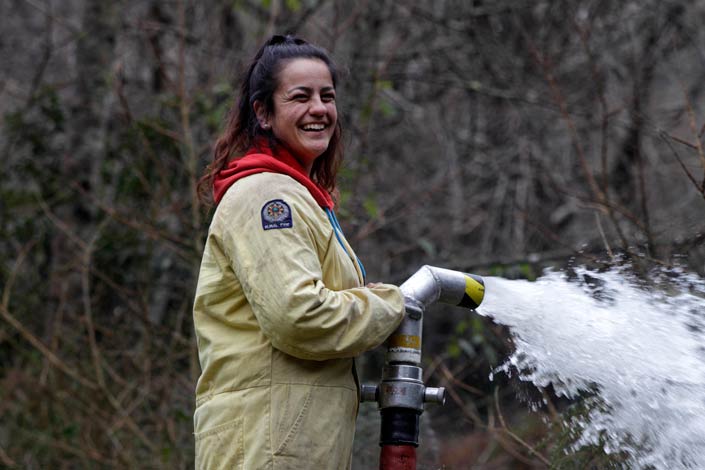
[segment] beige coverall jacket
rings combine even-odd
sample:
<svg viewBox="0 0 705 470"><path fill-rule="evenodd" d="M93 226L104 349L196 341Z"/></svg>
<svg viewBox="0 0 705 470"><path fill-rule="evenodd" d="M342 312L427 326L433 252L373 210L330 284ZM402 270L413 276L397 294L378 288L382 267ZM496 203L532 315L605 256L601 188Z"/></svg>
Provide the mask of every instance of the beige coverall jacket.
<svg viewBox="0 0 705 470"><path fill-rule="evenodd" d="M195 417L196 463L197 469L324 469L339 470L349 468L358 402L358 386L353 357L382 343L396 328L404 316L403 297L396 286L363 287L363 276L352 249L338 231L339 240L327 215L304 186L288 176L276 173L259 173L236 181L228 190L214 213L202 261L194 307L194 318L202 373L197 385ZM290 227L266 229L265 211L289 209Z"/></svg>

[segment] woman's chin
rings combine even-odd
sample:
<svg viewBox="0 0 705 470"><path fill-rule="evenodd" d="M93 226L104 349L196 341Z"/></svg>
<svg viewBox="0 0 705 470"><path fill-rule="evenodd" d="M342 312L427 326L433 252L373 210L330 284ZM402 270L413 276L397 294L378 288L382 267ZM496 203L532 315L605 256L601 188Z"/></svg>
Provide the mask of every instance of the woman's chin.
<svg viewBox="0 0 705 470"><path fill-rule="evenodd" d="M305 149L305 153L308 160L309 159L314 160L324 153L328 148L328 141L323 142L318 142L311 145L307 145Z"/></svg>

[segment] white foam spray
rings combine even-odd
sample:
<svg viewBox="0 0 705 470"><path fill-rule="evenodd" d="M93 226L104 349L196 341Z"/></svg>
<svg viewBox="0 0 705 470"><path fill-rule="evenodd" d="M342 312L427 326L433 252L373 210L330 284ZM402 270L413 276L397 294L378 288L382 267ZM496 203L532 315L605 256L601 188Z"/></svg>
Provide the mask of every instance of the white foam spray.
<svg viewBox="0 0 705 470"><path fill-rule="evenodd" d="M605 452L625 452L629 466L636 469L705 469L705 280L694 275L674 271L655 273L649 287L620 269L601 273L578 268L570 279L565 273L549 272L534 282L485 277L486 299L478 311L511 328L516 350L500 369L542 387L552 384L557 394L573 398L590 394L600 406L592 406L587 415L576 418L568 423L577 434L575 449L587 445L602 445Z"/></svg>

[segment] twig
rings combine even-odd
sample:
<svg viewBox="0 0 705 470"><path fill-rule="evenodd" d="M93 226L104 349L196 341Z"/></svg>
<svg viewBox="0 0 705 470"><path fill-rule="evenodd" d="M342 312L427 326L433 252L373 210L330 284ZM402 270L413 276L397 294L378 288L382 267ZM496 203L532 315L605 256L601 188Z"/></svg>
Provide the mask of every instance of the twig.
<svg viewBox="0 0 705 470"><path fill-rule="evenodd" d="M180 144L184 144L184 140L179 133L166 128L154 122L148 121L141 121L141 124L145 126L150 128L159 134L169 138Z"/></svg>
<svg viewBox="0 0 705 470"><path fill-rule="evenodd" d="M193 258L188 252L179 247L183 246L189 246L187 242L177 237L172 235L168 232L143 222L138 221L131 217L120 213L112 207L107 205L98 199L95 195L81 187L79 184L74 183L71 186L85 196L90 198L95 205L115 220L145 234L150 238L170 242L166 244L185 260L192 260ZM84 250L85 243L82 242Z"/></svg>
<svg viewBox="0 0 705 470"><path fill-rule="evenodd" d="M500 446L508 453L516 459L523 463L532 467L536 467L536 462L524 455L516 449L511 441L507 439L504 435L506 431L500 428L498 432L495 433L495 437Z"/></svg>
<svg viewBox="0 0 705 470"><path fill-rule="evenodd" d="M569 111L567 102L555 78L552 65L549 59L542 56L534 42L525 30L521 28L522 34L529 49L529 53L534 60L544 71L544 76L555 101L558 106L563 120L568 128L569 134L574 148L577 154L581 168L590 188L592 193L597 200L601 202L605 200L604 194L597 183L588 165L586 155L580 143L576 125Z"/></svg>
<svg viewBox="0 0 705 470"><path fill-rule="evenodd" d="M33 0L25 0L23 1L46 15L52 21L64 27L68 30L74 35L78 36L83 35L83 32L72 25L64 19L46 10L46 8Z"/></svg>
<svg viewBox="0 0 705 470"><path fill-rule="evenodd" d="M79 448L72 446L41 433L37 434L36 431L31 431L32 436L37 437L45 442L50 446L55 448L83 458L87 458L91 460L116 467L115 463L109 460L98 452L95 448L89 447L86 449Z"/></svg>
<svg viewBox="0 0 705 470"><path fill-rule="evenodd" d="M2 447L1 445L0 447L0 462L4 465L10 467L12 467L16 465L14 461L9 457Z"/></svg>
<svg viewBox="0 0 705 470"><path fill-rule="evenodd" d="M100 234L101 230L110 219L105 218L99 225L90 240L86 245L83 255L83 262L81 272L81 280L82 298L84 310L84 315L93 364L98 384L102 387L106 387L105 379L101 365L101 355L96 341L91 304L90 287L90 269L93 250L94 245Z"/></svg>
<svg viewBox="0 0 705 470"><path fill-rule="evenodd" d="M357 241L362 240L379 230L392 224L397 221L407 217L407 214L415 212L416 208L428 198L438 191L444 188L447 183L449 175L447 173L438 178L438 181L433 184L424 187L412 194L401 192L392 199L385 207L381 207L377 212L377 217L372 218L355 233L352 238ZM402 202L402 210L393 210L396 204ZM387 212L392 212L394 216L386 216Z"/></svg>
<svg viewBox="0 0 705 470"><path fill-rule="evenodd" d="M77 235L74 232L68 225L52 213L52 211L41 197L37 197L37 202L47 218L63 233L67 236L69 240L76 244L80 249L85 250L86 248L86 243Z"/></svg>
<svg viewBox="0 0 705 470"><path fill-rule="evenodd" d="M50 350L55 351L58 347L62 324L67 302L67 289L65 285L61 285L59 297L59 303L56 309L50 328L50 337L48 341ZM43 362L42 370L40 374L39 382L42 386L46 386L49 373L51 369L49 362L45 359Z"/></svg>
<svg viewBox="0 0 705 470"><path fill-rule="evenodd" d="M614 255L612 251L609 243L604 232L601 222L600 217L598 212L594 212L595 217L597 226L603 242L608 253L611 259L614 260Z"/></svg>
<svg viewBox="0 0 705 470"><path fill-rule="evenodd" d="M116 70L115 84L114 89L123 112L124 117L129 125L137 132L146 151L146 155L154 164L157 168L157 172L161 184L161 188L168 188L167 176L167 172L160 158L159 159L153 146L147 137L143 126L155 128L159 126L148 121L143 121L142 125L138 125L134 120L127 96L125 95L122 75L122 64ZM145 190L149 191L151 185L142 171L133 166L132 169ZM174 136L168 135L169 139ZM176 136L179 138L178 143L180 140L180 136Z"/></svg>
<svg viewBox="0 0 705 470"><path fill-rule="evenodd" d="M695 113L689 100L684 86L681 81L681 86L685 99L685 104L689 119L689 125L696 140L696 146L698 154L703 171L703 181L699 187L701 192L705 192L705 153L697 127Z"/></svg>
<svg viewBox="0 0 705 470"><path fill-rule="evenodd" d="M355 2L356 7L348 16L345 20L339 21L335 23L337 26L334 25L334 42L349 28L356 23L361 13L366 12L369 0L363 0L361 1Z"/></svg>
<svg viewBox="0 0 705 470"><path fill-rule="evenodd" d="M436 355L430 365L424 368L423 373L423 379L425 383L432 375L435 371L446 359L445 355Z"/></svg>
<svg viewBox="0 0 705 470"><path fill-rule="evenodd" d="M508 435L518 443L528 450L532 454L537 458L543 463L548 466L550 466L550 462L542 455L530 445L526 442L520 437L510 430L507 426L502 413L500 407L498 396L499 387L496 387L494 395L496 411L502 427L502 431Z"/></svg>
<svg viewBox="0 0 705 470"><path fill-rule="evenodd" d="M549 395L543 387L538 387L546 404L549 413L553 421L558 421L560 418L559 414Z"/></svg>
<svg viewBox="0 0 705 470"><path fill-rule="evenodd" d="M36 244L36 240L32 240L23 246L19 253L16 261L5 285L2 296L2 308L9 308L10 295L16 279L19 268L25 259L32 247Z"/></svg>
<svg viewBox="0 0 705 470"><path fill-rule="evenodd" d="M590 260L594 262L598 262L601 260L596 256L585 252L566 243L558 234L541 224L537 222L528 214L520 210L519 215L525 219L527 224L535 229L543 236L559 245L571 250L574 254Z"/></svg>
<svg viewBox="0 0 705 470"><path fill-rule="evenodd" d="M84 378L66 364L54 354L35 336L28 330L2 305L0 308L0 316L12 326L31 344L49 360L49 362L82 385L92 390L99 389L96 384Z"/></svg>
<svg viewBox="0 0 705 470"><path fill-rule="evenodd" d="M3 291L2 300L2 304L0 304L0 316L20 333L23 337L46 357L54 366L58 368L78 382L91 389L97 389L96 384L82 377L62 361L35 336L28 330L10 313L9 306L11 291L20 267L24 261L31 248L35 242L33 241L24 246L19 255L13 267Z"/></svg>
<svg viewBox="0 0 705 470"><path fill-rule="evenodd" d="M467 405L458 394L451 384L447 384L448 386L447 390L453 400L460 408L464 415L468 418L477 426L482 428L486 427L476 410L468 409Z"/></svg>
<svg viewBox="0 0 705 470"><path fill-rule="evenodd" d="M447 380L458 386L464 390L469 392L475 395L484 396L484 392L461 381L456 378L447 367L445 364L441 363L439 366L443 374Z"/></svg>
<svg viewBox="0 0 705 470"><path fill-rule="evenodd" d="M586 155L580 143L576 125L572 116L569 112L567 102L554 76L552 64L548 58L542 57L536 46L527 33L522 31L528 45L530 53L536 64L543 68L546 80L563 119L567 125L573 146L576 150L583 173L586 178L596 203L604 206L610 219L622 242L624 251L628 251L628 243L616 218L614 212L616 210L634 221L646 236L649 242L650 249L654 248L653 236L650 229L648 208L646 202L646 189L642 158L639 154L639 182L641 205L644 221L638 221L635 217L627 215L627 211L611 202L609 197L606 161L607 155L607 125L609 117L614 114L608 112L603 88L599 79L599 74L593 59L585 31L576 23L575 23L592 69L593 79L597 83L602 119L602 142L601 147L602 189L597 183L587 163Z"/></svg>
<svg viewBox="0 0 705 470"><path fill-rule="evenodd" d="M677 151L670 141L671 136L663 132L660 132L659 135L666 143L669 147L673 153L682 169L688 178L691 182L701 194L705 199L705 189L701 188L693 175L684 163Z"/></svg>
<svg viewBox="0 0 705 470"><path fill-rule="evenodd" d="M280 6L280 0L270 0L269 5L269 14L267 20L266 26L264 30L266 37L272 36L275 32L275 28L281 7ZM263 42L263 39L258 42Z"/></svg>
<svg viewBox="0 0 705 470"><path fill-rule="evenodd" d="M579 34L580 40L588 60L594 84L597 89L598 100L600 105L601 121L601 136L600 155L602 178L602 190L606 201L609 197L608 191L609 183L607 168L608 140L608 123L611 116L609 112L605 93L604 81L600 79L600 72L595 61L593 53L589 45L588 35L584 28L573 18L573 23Z"/></svg>
<svg viewBox="0 0 705 470"><path fill-rule="evenodd" d="M51 13L44 12L46 15L46 19L45 40L41 58L38 66L31 81L30 90L27 97L27 101L25 107L25 111L27 111L35 101L37 97L37 91L41 83L50 59L53 53L53 46L52 41L53 31L52 22L54 18ZM33 4L28 0L24 0L31 4ZM39 9L35 4L34 7Z"/></svg>
<svg viewBox="0 0 705 470"><path fill-rule="evenodd" d="M179 79L178 84L179 106L181 122L181 132L183 136L183 143L187 169L190 177L191 207L192 226L198 228L201 224L201 217L197 183L198 181L197 171L198 163L198 158L195 152L190 120L190 101L187 93L185 73L186 61L185 51L186 39L185 35L186 29L185 9L184 0L180 0L178 6L179 26L182 33L179 38ZM197 254L203 251L203 246L202 237L192 237L194 250ZM275 0L271 2L273 6L277 2Z"/></svg>
<svg viewBox="0 0 705 470"><path fill-rule="evenodd" d="M684 139L677 136L671 134L663 130L659 130L659 135L663 134L667 136L671 139L677 142L690 148L695 150L697 149L697 145L689 142Z"/></svg>
<svg viewBox="0 0 705 470"><path fill-rule="evenodd" d="M129 414L129 413L106 388L104 390L104 394L115 411L116 411L121 415L123 420L127 426L139 440L153 452L158 452L158 447L149 438L135 422Z"/></svg>

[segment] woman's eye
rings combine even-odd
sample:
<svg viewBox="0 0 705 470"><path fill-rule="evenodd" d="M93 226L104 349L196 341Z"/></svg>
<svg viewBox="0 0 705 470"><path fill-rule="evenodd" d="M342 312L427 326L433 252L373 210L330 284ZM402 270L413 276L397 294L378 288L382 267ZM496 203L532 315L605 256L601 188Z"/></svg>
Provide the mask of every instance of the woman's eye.
<svg viewBox="0 0 705 470"><path fill-rule="evenodd" d="M324 102L328 102L336 100L335 99L335 95L333 94L324 94L323 96L322 94L322 99Z"/></svg>
<svg viewBox="0 0 705 470"><path fill-rule="evenodd" d="M308 96L304 94L298 94L294 96L293 99L297 101L306 101L308 98Z"/></svg>

